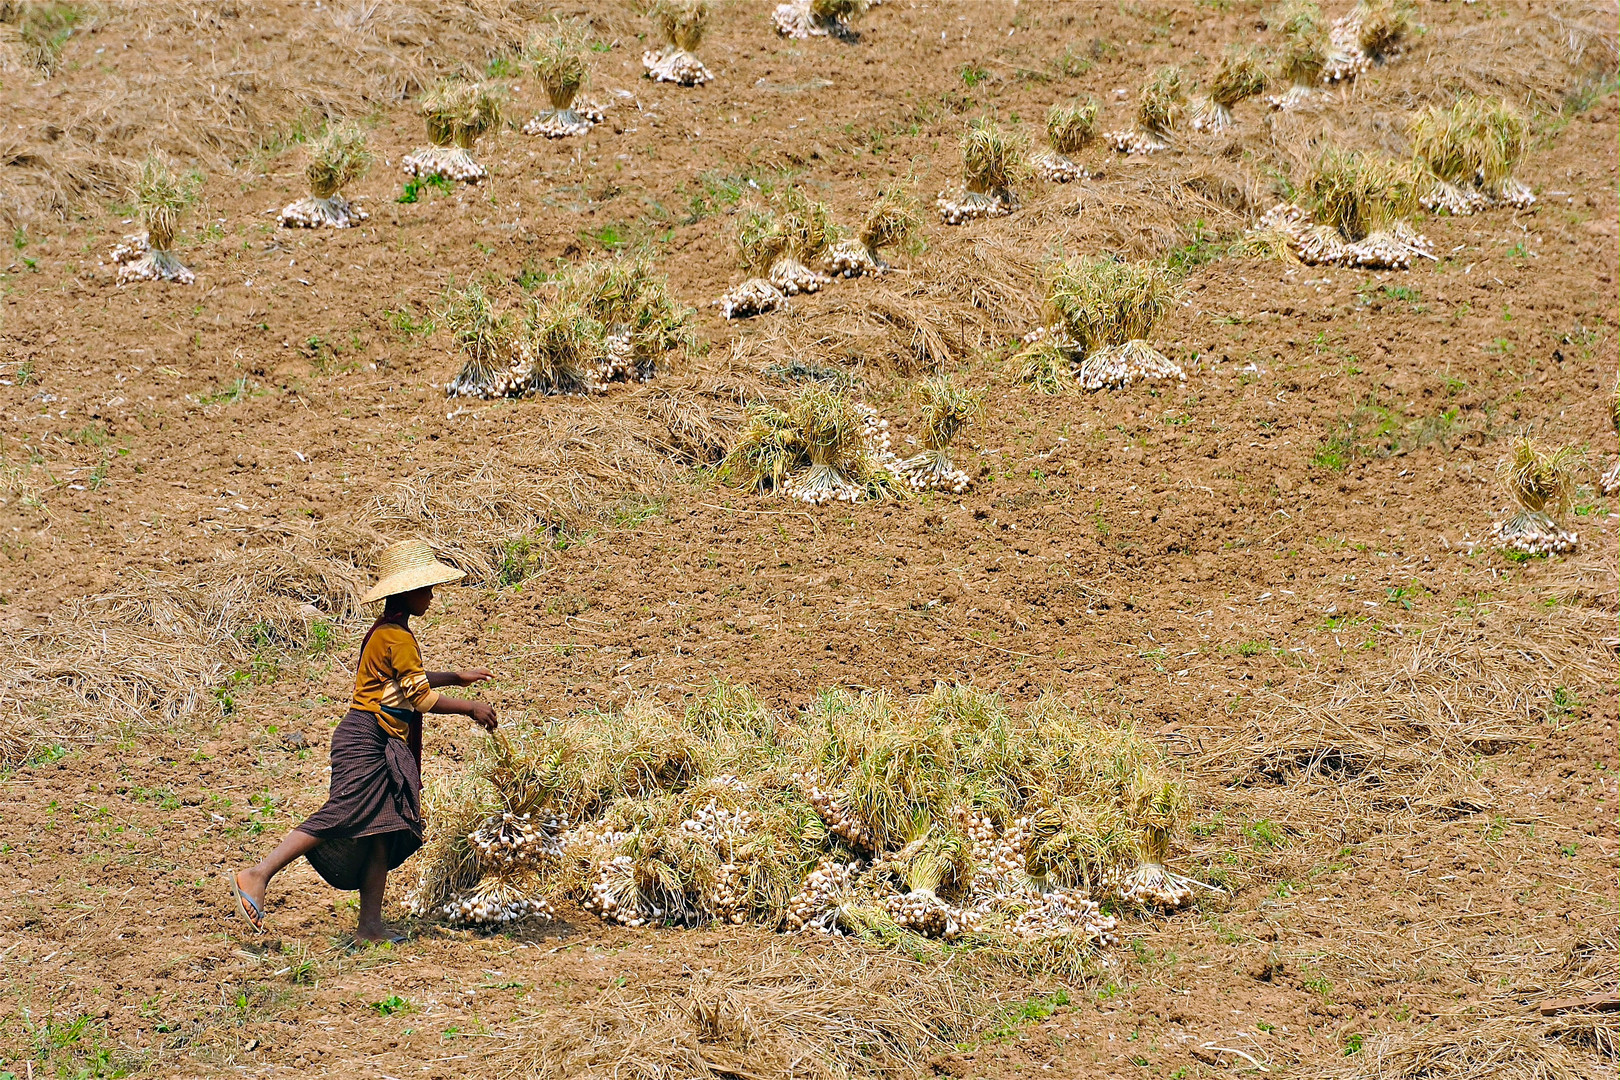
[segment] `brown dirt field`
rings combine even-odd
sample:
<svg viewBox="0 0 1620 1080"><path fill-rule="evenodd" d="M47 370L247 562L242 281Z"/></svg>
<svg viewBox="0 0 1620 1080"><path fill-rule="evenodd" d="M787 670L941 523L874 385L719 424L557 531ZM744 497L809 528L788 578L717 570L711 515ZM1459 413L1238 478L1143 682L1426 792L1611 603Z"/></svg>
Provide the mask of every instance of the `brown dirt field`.
<svg viewBox="0 0 1620 1080"><path fill-rule="evenodd" d="M608 122L582 141L551 143L507 128L479 146L490 182L402 205L399 157L423 141L413 96L437 73L508 58L542 11L507 3L83 6L52 75L0 75L0 215L17 233L0 256L0 868L0 1075L338 1075L434 1077L545 1073L605 1015L647 1024L639 1050L610 1032L591 1068L605 1076L675 1029L646 1010L709 978L760 979L759 957L795 973L854 972L832 997L841 1016L960 996L934 1041L892 1075L1206 1077L1257 1069L1297 1076L1615 1076L1614 1013L1544 1004L1616 996L1616 505L1594 487L1615 448L1606 410L1617 368L1615 12L1596 5L1424 4L1409 52L1299 114L1240 105L1236 131L1142 159L1095 153L1102 176L1066 187L1031 182L1014 216L951 230L929 213L924 249L887 282L840 282L768 318L727 324L707 305L739 279L727 234L745 183L791 172L851 222L881 186L911 174L923 200L958 181L955 141L965 119L988 113L1035 132L1048 103L1090 92L1114 127L1150 69L1174 61L1198 78L1228 41L1267 40L1259 6L886 2L861 20L859 42L778 39L765 2L726 7L701 50L717 80L690 91L641 79L642 20L629 6L585 2ZM406 947L351 951L352 903L298 863L272 886L268 939L231 918L219 882L324 800L327 738L347 701L361 616L351 601L377 542L417 531L484 571L482 583L446 591L419 630L430 665L488 664L500 713L543 717L650 693L673 703L717 678L749 683L780 708L834 684L906 692L955 679L1025 701L1047 689L1140 724L1185 772L1197 805L1175 865L1227 888L1170 917L1133 916L1093 980L996 976L963 955L913 957L754 930L621 930L584 913L488 936L417 923ZM1421 221L1441 259L1398 273L1303 267L1220 254L1327 143L1404 153L1404 115L1463 89L1512 97L1532 116L1532 210ZM460 366L445 332L421 330L449 284L545 271L622 246L647 250L696 317L708 348L652 383L590 399L447 402L440 388ZM716 485L711 473L746 402L790 388L763 369L795 359L843 368L905 437L912 375L933 363L988 388L986 411L961 442L977 483L967 495L810 509ZM1044 398L1018 383L1007 345L1036 321L1048 257L1094 250L1187 263L1189 294L1155 336L1187 382ZM1584 448L1575 556L1513 562L1487 542L1505 504L1494 467L1519 433ZM207 176L178 244L197 284L115 286L107 253L125 230L121 168L154 145ZM373 218L349 232L278 230L270 213L303 192L299 137L329 112L365 122L379 162L357 186ZM463 769L475 734L440 717L428 729L428 780ZM513 586L493 570L518 536L533 537L537 572ZM744 1038L716 1040L713 1075L752 1076ZM519 125L543 97L516 68L504 76ZM318 607L331 638L309 643L298 602ZM933 330L934 353L917 357L917 324ZM810 1058L793 1075L838 1075Z"/></svg>

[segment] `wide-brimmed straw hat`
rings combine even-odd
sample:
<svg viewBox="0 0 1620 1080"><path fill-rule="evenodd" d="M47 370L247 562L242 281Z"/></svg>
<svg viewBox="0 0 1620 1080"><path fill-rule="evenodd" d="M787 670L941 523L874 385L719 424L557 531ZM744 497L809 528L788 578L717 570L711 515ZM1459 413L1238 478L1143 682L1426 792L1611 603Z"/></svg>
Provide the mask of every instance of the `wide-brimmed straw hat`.
<svg viewBox="0 0 1620 1080"><path fill-rule="evenodd" d="M371 603L393 595L412 591L422 587L450 583L461 579L466 575L463 571L439 561L428 544L420 539L409 539L392 544L384 549L377 563L378 581L362 598L362 603Z"/></svg>

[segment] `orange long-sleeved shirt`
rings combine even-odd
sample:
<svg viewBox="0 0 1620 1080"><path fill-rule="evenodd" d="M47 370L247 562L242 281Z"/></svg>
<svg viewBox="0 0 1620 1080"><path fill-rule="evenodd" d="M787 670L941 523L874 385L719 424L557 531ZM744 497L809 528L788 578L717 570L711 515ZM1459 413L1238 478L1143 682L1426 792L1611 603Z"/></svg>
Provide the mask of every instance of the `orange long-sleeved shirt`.
<svg viewBox="0 0 1620 1080"><path fill-rule="evenodd" d="M407 726L383 713L381 706L407 711L428 712L438 701L440 694L429 686L416 640L408 629L393 623L383 623L375 628L366 644L358 665L352 708L376 714L382 727L391 735L404 739L408 733Z"/></svg>

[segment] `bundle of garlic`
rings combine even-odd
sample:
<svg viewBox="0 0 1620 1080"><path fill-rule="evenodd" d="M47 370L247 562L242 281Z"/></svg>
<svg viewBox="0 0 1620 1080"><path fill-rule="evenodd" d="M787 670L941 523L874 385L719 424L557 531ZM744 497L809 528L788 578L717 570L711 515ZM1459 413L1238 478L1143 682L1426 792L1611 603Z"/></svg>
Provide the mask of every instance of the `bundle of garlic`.
<svg viewBox="0 0 1620 1080"><path fill-rule="evenodd" d="M556 912L548 902L533 896L519 886L504 878L490 877L479 882L473 890L444 904L438 913L447 921L455 925L482 925L503 924L528 918L556 920Z"/></svg>
<svg viewBox="0 0 1620 1080"><path fill-rule="evenodd" d="M1137 123L1134 129L1105 132L1102 137L1120 152L1130 154L1147 154L1168 148L1172 141L1171 128L1187 106L1181 70L1173 65L1159 68L1143 86L1137 108Z"/></svg>
<svg viewBox="0 0 1620 1080"><path fill-rule="evenodd" d="M885 483L892 482L892 476L883 467L881 455L887 451L886 421L878 420L873 412L835 392L819 387L805 389L793 404L792 419L808 458L808 466L787 476L781 487L784 493L803 502L820 505L836 501L859 502Z"/></svg>
<svg viewBox="0 0 1620 1080"><path fill-rule="evenodd" d="M468 835L468 841L487 864L507 868L531 864L561 854L562 848L556 836L567 827L566 819L553 816L537 819L528 813L518 814L506 811L486 819L475 831Z"/></svg>
<svg viewBox="0 0 1620 1080"><path fill-rule="evenodd" d="M1435 259L1432 243L1408 224L1404 217L1414 208L1416 186L1412 170L1407 166L1362 153L1329 151L1321 156L1301 189L1309 209L1289 204L1277 204L1261 217L1257 230L1281 237L1295 257L1308 264L1384 269L1407 269L1415 257Z"/></svg>
<svg viewBox="0 0 1620 1080"><path fill-rule="evenodd" d="M1383 63L1398 54L1402 41L1411 29L1409 0L1360 0L1348 14L1334 21L1330 27L1328 51L1321 75L1324 84L1352 79L1376 63Z"/></svg>
<svg viewBox="0 0 1620 1080"><path fill-rule="evenodd" d="M1147 862L1124 876L1119 883L1119 897L1126 902L1168 910L1175 910L1188 905L1192 902L1194 880L1174 873L1160 863Z"/></svg>
<svg viewBox="0 0 1620 1080"><path fill-rule="evenodd" d="M920 224L914 202L902 192L892 189L881 194L863 219L857 237L836 238L821 256L820 268L835 277L853 278L858 276L880 274L890 268L879 252L881 248L905 243L913 236Z"/></svg>
<svg viewBox="0 0 1620 1080"><path fill-rule="evenodd" d="M280 223L285 227L320 227L347 228L367 219L370 215L344 197L341 188L366 174L371 162L364 132L355 125L334 125L310 146L306 174L312 193L284 207L280 213Z"/></svg>
<svg viewBox="0 0 1620 1080"><path fill-rule="evenodd" d="M999 835L989 817L975 819L967 834L972 844L970 862L975 867L969 888L975 897L989 899L1026 893L1030 886L1026 854L1031 835L1031 819L1026 815L1015 819Z"/></svg>
<svg viewBox="0 0 1620 1080"><path fill-rule="evenodd" d="M1423 172L1425 184L1418 197L1421 204L1430 211L1466 215L1500 202L1521 210L1535 203L1534 193L1513 175L1528 146L1528 126L1523 116L1504 99L1490 100L1464 95L1448 108L1434 105L1415 114L1407 124L1416 162Z"/></svg>
<svg viewBox="0 0 1620 1080"><path fill-rule="evenodd" d="M420 105L431 146L405 155L401 162L404 173L421 178L440 177L453 181L475 183L487 176L487 171L472 158L471 150L479 137L499 124L501 113L499 99L494 88L448 79L422 97Z"/></svg>
<svg viewBox="0 0 1620 1080"><path fill-rule="evenodd" d="M1218 133L1226 130L1234 124L1232 110L1237 103L1260 94L1265 89L1266 79L1260 58L1254 50L1232 45L1226 50L1211 77L1207 93L1193 100L1189 123L1195 131Z"/></svg>
<svg viewBox="0 0 1620 1080"><path fill-rule="evenodd" d="M919 888L906 893L887 896L882 901L883 909L896 924L926 937L953 941L965 933L976 933L983 929L983 914L972 909L953 906L944 902L931 889Z"/></svg>
<svg viewBox="0 0 1620 1080"><path fill-rule="evenodd" d="M1045 124L1048 146L1035 154L1030 163L1037 174L1049 182L1066 183L1087 177L1087 170L1074 159L1096 140L1096 123L1098 106L1094 98L1066 106L1054 104L1048 111Z"/></svg>
<svg viewBox="0 0 1620 1080"><path fill-rule="evenodd" d="M827 827L829 832L842 840L851 848L857 851L870 851L875 844L871 830L840 801L820 787L818 779L811 774L796 774L793 778L802 788L806 798Z"/></svg>
<svg viewBox="0 0 1620 1080"><path fill-rule="evenodd" d="M926 381L921 389L927 409L923 427L921 452L896 464L893 471L904 482L916 490L935 490L961 494L971 485L971 478L954 464L948 453L951 442L982 405L982 394L962 389L947 377Z"/></svg>
<svg viewBox="0 0 1620 1080"><path fill-rule="evenodd" d="M1278 76L1290 84L1284 92L1266 99L1272 108L1282 110L1298 108L1321 96L1319 86L1320 78L1327 61L1329 45L1327 32L1321 26L1321 12L1314 0L1290 0L1280 8L1279 27L1286 37L1276 62Z"/></svg>
<svg viewBox="0 0 1620 1080"><path fill-rule="evenodd" d="M1022 376L1043 389L1059 380L1066 368L1085 390L1122 387L1139 380L1185 379L1183 370L1144 340L1178 296L1178 284L1167 269L1143 263L1127 263L1099 257L1083 257L1056 264L1051 271L1046 307L1052 322L1031 332L1017 358L1023 361Z"/></svg>
<svg viewBox="0 0 1620 1080"><path fill-rule="evenodd" d="M531 118L523 127L524 133L554 139L583 135L603 120L602 110L593 104L576 103L576 99L589 77L589 50L583 32L558 20L549 33L532 38L525 55L548 97L551 108Z"/></svg>
<svg viewBox="0 0 1620 1080"><path fill-rule="evenodd" d="M707 0L656 0L648 14L657 22L667 43L662 50L643 53L642 61L649 78L683 86L706 85L713 77L709 70L692 52L701 44L710 10Z"/></svg>
<svg viewBox="0 0 1620 1080"><path fill-rule="evenodd" d="M870 6L869 0L791 0L776 6L771 17L778 34L786 37L798 39L827 36L850 38L855 35L851 23Z"/></svg>
<svg viewBox="0 0 1620 1080"><path fill-rule="evenodd" d="M1012 185L1023 175L1022 143L1007 134L993 121L985 119L971 123L961 142L964 173L964 190L953 194L939 193L935 206L944 224L957 225L981 218L1009 215L1018 204L1018 196Z"/></svg>
<svg viewBox="0 0 1620 1080"><path fill-rule="evenodd" d="M786 302L786 295L768 280L762 277L752 277L727 292L716 302L724 319L745 318L775 310Z"/></svg>
<svg viewBox="0 0 1620 1080"><path fill-rule="evenodd" d="M824 859L807 876L799 891L789 898L785 924L790 931L812 929L824 934L844 934L847 928L841 917L845 906L850 900L854 873L860 864Z"/></svg>
<svg viewBox="0 0 1620 1080"><path fill-rule="evenodd" d="M179 178L161 159L152 156L143 162L131 190L132 200L146 229L144 233L125 237L111 252L111 259L118 266L117 281L119 285L138 280L165 280L183 284L192 284L196 276L170 252L179 215L195 197L196 180Z"/></svg>
<svg viewBox="0 0 1620 1080"><path fill-rule="evenodd" d="M1112 915L1102 915L1099 904L1073 890L1055 889L1026 899L1023 909L1008 929L1014 937L1030 940L1075 935L1099 946L1117 945L1117 921Z"/></svg>

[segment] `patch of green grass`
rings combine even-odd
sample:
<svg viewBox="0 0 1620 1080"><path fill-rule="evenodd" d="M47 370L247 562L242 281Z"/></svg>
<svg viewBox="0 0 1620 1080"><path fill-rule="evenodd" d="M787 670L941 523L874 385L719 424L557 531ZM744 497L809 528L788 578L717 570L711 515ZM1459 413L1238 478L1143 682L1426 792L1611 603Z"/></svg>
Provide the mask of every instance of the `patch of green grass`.
<svg viewBox="0 0 1620 1080"><path fill-rule="evenodd" d="M454 184L447 178L439 174L425 177L412 177L403 183L401 194L396 198L396 202L404 204L416 204L425 192L436 190L446 194L454 190Z"/></svg>
<svg viewBox="0 0 1620 1080"><path fill-rule="evenodd" d="M593 231L587 231L583 234L585 238L602 248L609 251L616 251L625 247L628 242L624 228L618 223L610 222Z"/></svg>
<svg viewBox="0 0 1620 1080"><path fill-rule="evenodd" d="M1324 440L1312 454L1310 462L1313 467L1330 471L1343 473L1348 467L1354 453L1354 441L1346 435L1337 435Z"/></svg>
<svg viewBox="0 0 1620 1080"><path fill-rule="evenodd" d="M245 399L263 396L264 390L257 384L250 384L244 376L215 390L196 395L195 400L200 406L225 405L237 404Z"/></svg>
<svg viewBox="0 0 1620 1080"><path fill-rule="evenodd" d="M382 1016L389 1016L406 1010L410 1007L407 1000L397 995L393 995L380 1001L371 1003L370 1008Z"/></svg>
<svg viewBox="0 0 1620 1080"><path fill-rule="evenodd" d="M1165 260L1171 269L1183 272L1216 260L1224 253L1224 248L1217 243L1218 237L1215 231L1207 226L1203 219L1198 219L1184 230L1189 238L1184 244L1168 253Z"/></svg>
<svg viewBox="0 0 1620 1080"><path fill-rule="evenodd" d="M418 316L408 305L397 309L385 309L383 313L384 319L391 328L403 337L408 338L415 335L431 333L435 327L433 320L427 315Z"/></svg>
<svg viewBox="0 0 1620 1080"><path fill-rule="evenodd" d="M1001 1022L994 1028L976 1040L958 1045L958 1050L967 1051L982 1043L1003 1041L1014 1036L1023 1024L1046 1019L1072 1002L1067 990L1057 990L1051 994L1034 996L1003 1011Z"/></svg>
<svg viewBox="0 0 1620 1080"><path fill-rule="evenodd" d="M990 73L983 68L973 64L963 64L959 69L958 74L965 85L971 89L986 81L990 78Z"/></svg>
<svg viewBox="0 0 1620 1080"><path fill-rule="evenodd" d="M1246 657L1272 653L1276 647L1267 639L1245 641L1238 646L1239 655Z"/></svg>
<svg viewBox="0 0 1620 1080"><path fill-rule="evenodd" d="M542 563L544 547L543 543L528 536L519 536L508 541L502 551L501 561L496 572L497 581L503 586L516 587L539 571Z"/></svg>
<svg viewBox="0 0 1620 1080"><path fill-rule="evenodd" d="M1269 820L1262 819L1245 824L1240 831L1253 847L1264 850L1273 850L1283 847L1287 840L1281 828Z"/></svg>

